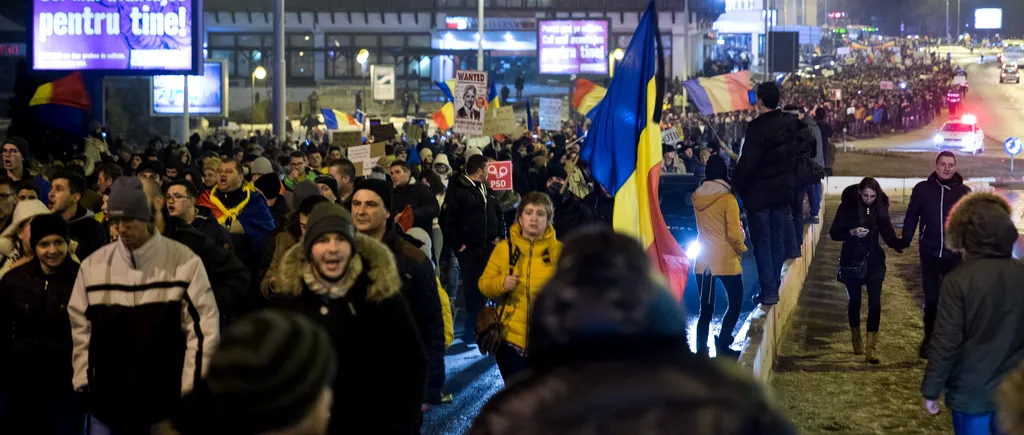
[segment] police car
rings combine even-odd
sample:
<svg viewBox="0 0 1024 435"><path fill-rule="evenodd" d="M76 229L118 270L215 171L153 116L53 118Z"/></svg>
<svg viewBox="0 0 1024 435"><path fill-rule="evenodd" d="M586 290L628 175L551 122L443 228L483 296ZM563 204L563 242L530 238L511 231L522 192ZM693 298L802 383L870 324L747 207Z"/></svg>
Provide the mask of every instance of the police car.
<svg viewBox="0 0 1024 435"><path fill-rule="evenodd" d="M976 117L968 114L958 119L952 119L944 124L940 130L933 138L936 149L950 148L967 153L976 154L984 151L984 135L983 131L977 123Z"/></svg>
<svg viewBox="0 0 1024 435"><path fill-rule="evenodd" d="M1000 75L1000 83L1004 83L1011 82L1019 84L1020 82L1020 73L1017 65L1013 64L1007 64L1002 67Z"/></svg>

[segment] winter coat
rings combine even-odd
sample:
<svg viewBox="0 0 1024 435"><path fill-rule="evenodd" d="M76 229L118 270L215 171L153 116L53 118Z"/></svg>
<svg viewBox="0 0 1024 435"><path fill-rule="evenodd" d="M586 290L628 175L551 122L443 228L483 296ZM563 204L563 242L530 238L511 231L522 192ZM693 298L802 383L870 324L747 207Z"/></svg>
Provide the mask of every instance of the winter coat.
<svg viewBox="0 0 1024 435"><path fill-rule="evenodd" d="M591 212L594 223L603 223L608 225L612 225L614 202L614 198L604 195L601 188L595 188L583 201L586 206Z"/></svg>
<svg viewBox="0 0 1024 435"><path fill-rule="evenodd" d="M31 391L35 393L54 394L68 393L72 391L72 342L67 307L79 268L78 264L69 255L53 275L46 275L37 259L13 269L0 280L0 330L5 331L0 340L0 389L7 391Z"/></svg>
<svg viewBox="0 0 1024 435"><path fill-rule="evenodd" d="M593 216L591 212L587 207L583 206L582 201L567 190L558 195L552 197L555 206L553 219L552 223L556 232L564 238L571 234L575 230L593 223Z"/></svg>
<svg viewBox="0 0 1024 435"><path fill-rule="evenodd" d="M203 207L196 207L197 213L191 225L194 228L208 237L218 246L230 251L232 251L233 247L230 233L224 227L220 225L214 217L210 209Z"/></svg>
<svg viewBox="0 0 1024 435"><path fill-rule="evenodd" d="M792 198L798 149L800 123L797 118L778 110L773 110L759 116L751 122L747 131L740 158L736 165L732 181L732 185L748 211L758 211L763 209L788 205Z"/></svg>
<svg viewBox="0 0 1024 435"><path fill-rule="evenodd" d="M356 234L353 255L341 282L348 291L333 291L323 288L314 276L300 243L289 249L277 270L270 307L301 313L323 326L330 335L335 350L339 357L334 389L334 403L332 408L330 434L395 434L408 435L417 433L426 382L427 358L409 304L401 294L402 282L392 254L384 244L365 235Z"/></svg>
<svg viewBox="0 0 1024 435"><path fill-rule="evenodd" d="M223 245L224 240L217 240L202 232L194 227L199 218L190 225L182 219L165 215L166 223L163 235L188 247L201 259L215 297L222 326L226 325L235 319L240 318L253 309L254 296L251 291L251 273L234 253ZM214 222L214 226L220 230L224 229Z"/></svg>
<svg viewBox="0 0 1024 435"><path fill-rule="evenodd" d="M153 424L169 416L178 401L199 379L219 336L219 315L214 295L201 260L185 245L157 234L132 252L121 242L108 244L83 261L68 306L73 345L74 386L76 390L89 390L90 413L106 424Z"/></svg>
<svg viewBox="0 0 1024 435"><path fill-rule="evenodd" d="M497 212L497 199L487 190L486 183L478 183L469 179L466 175L461 175L456 179L451 181L446 196L441 218L441 225L446 245L457 251L464 245L469 248L486 249L490 247L494 239L498 238L501 230Z"/></svg>
<svg viewBox="0 0 1024 435"><path fill-rule="evenodd" d="M409 304L422 342L427 354L427 390L424 398L426 402L436 402L440 400L442 387L445 381L445 370L444 357L446 348L444 322L433 265L429 257L408 239L409 236L400 233L394 224L385 234L383 240L394 256L397 269L402 279L401 293Z"/></svg>
<svg viewBox="0 0 1024 435"><path fill-rule="evenodd" d="M523 349L527 349L527 325L529 321L531 304L537 295L554 273L556 264L563 246L556 238L556 230L550 224L541 239L536 241L527 240L522 234L521 226L518 222L511 225L510 240L497 245L491 254L484 272L478 280L480 292L489 299L505 298L501 301L504 305L501 321L506 342ZM504 280L511 268L519 278L519 284L510 292L505 290L503 286Z"/></svg>
<svg viewBox="0 0 1024 435"><path fill-rule="evenodd" d="M824 168L831 170L834 166L836 147L833 141L832 142L833 130L832 125L826 122L819 121L818 124L822 137Z"/></svg>
<svg viewBox="0 0 1024 435"><path fill-rule="evenodd" d="M101 139L91 135L86 137L84 151L86 162L84 170L87 177L92 175L96 165L102 163L103 156L109 156L110 154L107 143L102 139Z"/></svg>
<svg viewBox="0 0 1024 435"><path fill-rule="evenodd" d="M1005 375L1020 365L1024 357L1024 301L1021 297L1020 283L1024 282L1024 263L1011 258L1017 232L1009 216L1013 210L1002 197L988 193L972 193L957 204L949 218L946 241L950 249L964 252L964 261L945 277L942 284L935 327L931 341L931 351L921 388L923 397L935 401L945 389L945 402L952 411L973 414L989 413L996 410L993 395Z"/></svg>
<svg viewBox="0 0 1024 435"><path fill-rule="evenodd" d="M955 173L952 179L944 184L939 179L934 171L926 180L918 183L913 189L904 222L902 238L904 245L909 245L920 222L919 250L921 255L943 257L956 255L945 247L946 243L945 224L952 208L959 200L971 192L971 189L963 184L963 178L959 173Z"/></svg>
<svg viewBox="0 0 1024 435"><path fill-rule="evenodd" d="M816 119L812 117L805 117L803 121L807 125L814 140L814 148L811 154L811 160L819 166L823 168L825 167L824 154L824 141L822 132Z"/></svg>
<svg viewBox="0 0 1024 435"><path fill-rule="evenodd" d="M439 206L436 198L427 186L422 184L414 184L410 181L408 184L395 187L393 196L392 209L395 213L402 211L407 206L411 207L413 214L413 220L414 226L422 229L430 233L433 223L433 219L439 215Z"/></svg>
<svg viewBox="0 0 1024 435"><path fill-rule="evenodd" d="M277 271L285 255L298 241L300 237L297 220L293 225L289 225L285 228L275 232L267 245L264 255L263 265L264 273L260 285L260 291L263 296L269 295L271 283L272 279L277 276Z"/></svg>
<svg viewBox="0 0 1024 435"><path fill-rule="evenodd" d="M78 244L78 248L74 253L78 258L85 259L109 242L109 234L104 225L95 220L93 211L78 206L75 216L67 222L69 230L70 238Z"/></svg>
<svg viewBox="0 0 1024 435"><path fill-rule="evenodd" d="M741 259L742 255L747 249L740 219L738 202L727 182L720 180L711 180L703 183L691 196L698 227L698 238L702 249L695 261L693 269L695 274L704 274L706 270L713 276L727 276L742 274Z"/></svg>
<svg viewBox="0 0 1024 435"><path fill-rule="evenodd" d="M867 274L864 281L883 281L886 270L885 260L886 256L880 245L880 237L890 248L901 252L903 247L894 230L888 214L889 199L884 192L878 192L875 202L870 206L864 206L860 197L858 185L851 185L844 189L841 198L841 202L829 231L830 236L833 240L843 242L839 259L839 269L859 266L867 257ZM870 230L869 236L862 238L850 234L851 229L862 227ZM851 281L850 277L840 276L836 276L840 282Z"/></svg>

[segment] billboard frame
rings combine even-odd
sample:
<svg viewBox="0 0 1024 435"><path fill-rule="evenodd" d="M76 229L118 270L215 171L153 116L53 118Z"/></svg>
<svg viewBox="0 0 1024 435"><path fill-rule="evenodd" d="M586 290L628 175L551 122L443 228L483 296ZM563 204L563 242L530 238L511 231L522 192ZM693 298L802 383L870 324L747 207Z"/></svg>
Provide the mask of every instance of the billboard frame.
<svg viewBox="0 0 1024 435"><path fill-rule="evenodd" d="M608 77L612 72L610 67L607 67L608 71L602 74L588 73L576 72L578 73L545 73L540 70L541 66L541 22L546 21L602 21L607 22L605 64L608 65L608 58L612 56L613 50L610 46L613 39L613 31L611 18L605 17L566 17L564 18L540 18L536 19L536 29L538 68L537 72L539 76L562 77L566 77L574 75L586 77Z"/></svg>
<svg viewBox="0 0 1024 435"><path fill-rule="evenodd" d="M27 0L31 2L27 9L28 14L26 27L29 31L26 52L26 58L28 62L28 70L32 73L36 74L82 72L82 73L99 74L106 76L142 76L169 75L198 75L200 66L205 60L203 56L203 45L205 40L203 0L190 0L192 8L192 23L191 27L192 37L192 68L188 70L159 70L137 69L35 69L35 62L36 22L35 18L36 14L35 5L40 0Z"/></svg>
<svg viewBox="0 0 1024 435"><path fill-rule="evenodd" d="M199 113L190 111L188 116L217 116L226 117L229 112L229 92L230 86L228 74L227 59L205 59L202 64L211 63L217 63L221 65L221 80L222 88L221 111L217 113ZM182 74L159 74L157 75L152 75L148 77L149 84L148 91L148 104L151 117L181 117L185 113L162 113L156 112L153 99L154 95L153 80L155 76L173 76ZM192 74L192 76L200 76L200 74Z"/></svg>

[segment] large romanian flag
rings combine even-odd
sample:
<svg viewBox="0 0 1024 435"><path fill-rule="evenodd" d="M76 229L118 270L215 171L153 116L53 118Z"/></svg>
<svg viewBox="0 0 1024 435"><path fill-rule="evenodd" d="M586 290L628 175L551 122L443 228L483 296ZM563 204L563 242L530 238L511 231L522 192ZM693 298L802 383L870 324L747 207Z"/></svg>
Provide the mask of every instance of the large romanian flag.
<svg viewBox="0 0 1024 435"><path fill-rule="evenodd" d="M588 113L601 102L607 93L607 89L594 83L588 79L577 79L571 102L573 107L580 113L584 115Z"/></svg>
<svg viewBox="0 0 1024 435"><path fill-rule="evenodd" d="M640 240L657 268L670 280L672 293L678 299L682 298L690 263L668 229L660 209L658 190L662 157L661 129L659 125L661 116L661 103L664 93L664 62L658 30L656 9L653 0L643 15L603 100L587 115L593 122L581 153L591 168L594 178L614 196L613 225L617 232L634 236Z"/></svg>
<svg viewBox="0 0 1024 435"><path fill-rule="evenodd" d="M359 127L362 125L352 116L337 110L322 108L321 112L323 116L325 126L330 130L337 130L343 126L350 126Z"/></svg>
<svg viewBox="0 0 1024 435"><path fill-rule="evenodd" d="M454 126L454 108L453 103L454 99L453 94L455 87L455 80L451 79L444 82L435 81L435 85L441 90L445 97L446 102L441 109L436 112L432 115L432 119L440 131L448 130Z"/></svg>
<svg viewBox="0 0 1024 435"><path fill-rule="evenodd" d="M91 100L86 89L81 72L76 72L69 75L44 84L38 87L28 105L36 117L50 125L73 134L84 134L86 116L91 110Z"/></svg>
<svg viewBox="0 0 1024 435"><path fill-rule="evenodd" d="M701 114L705 115L751 109L748 93L752 88L749 71L742 71L734 73L721 75L706 78L701 78L683 81L684 87Z"/></svg>

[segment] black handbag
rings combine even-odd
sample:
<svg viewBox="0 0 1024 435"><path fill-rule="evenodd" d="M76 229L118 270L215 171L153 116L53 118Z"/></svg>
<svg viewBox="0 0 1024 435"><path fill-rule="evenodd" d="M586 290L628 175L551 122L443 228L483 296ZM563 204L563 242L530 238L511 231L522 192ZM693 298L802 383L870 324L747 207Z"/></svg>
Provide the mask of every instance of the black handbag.
<svg viewBox="0 0 1024 435"><path fill-rule="evenodd" d="M476 319L475 327L478 349L481 354L486 355L496 355L501 346L505 341L504 329L501 320L504 314L505 304L507 300L507 294L501 298L501 303L496 303L491 301L481 310ZM508 238L507 243L509 251L509 275L513 273L514 260L512 243Z"/></svg>
<svg viewBox="0 0 1024 435"><path fill-rule="evenodd" d="M862 258L851 265L843 266L842 258L840 256L840 265L837 271L837 280L841 282L852 281L860 281L866 279L868 274L870 249Z"/></svg>

